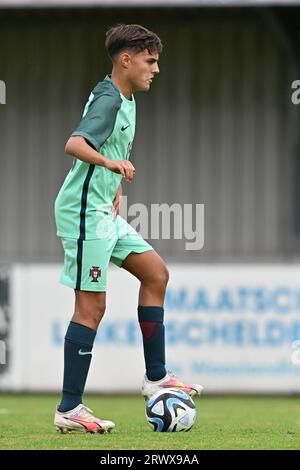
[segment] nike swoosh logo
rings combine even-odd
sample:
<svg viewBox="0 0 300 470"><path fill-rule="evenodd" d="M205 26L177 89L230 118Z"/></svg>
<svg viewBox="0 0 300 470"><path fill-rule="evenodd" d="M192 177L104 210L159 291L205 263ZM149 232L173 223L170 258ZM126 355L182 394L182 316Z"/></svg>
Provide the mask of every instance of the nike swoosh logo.
<svg viewBox="0 0 300 470"><path fill-rule="evenodd" d="M85 352L87 351L82 351L81 348L78 352L79 355L85 355L92 354L92 352L87 352L89 351Z"/></svg>
<svg viewBox="0 0 300 470"><path fill-rule="evenodd" d="M127 126L123 126L121 127L121 131L125 131L130 125L129 123Z"/></svg>

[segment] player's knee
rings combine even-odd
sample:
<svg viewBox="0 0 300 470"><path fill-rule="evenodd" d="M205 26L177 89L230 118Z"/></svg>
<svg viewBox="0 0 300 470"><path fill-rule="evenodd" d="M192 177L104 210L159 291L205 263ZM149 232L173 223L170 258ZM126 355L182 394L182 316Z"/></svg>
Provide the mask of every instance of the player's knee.
<svg viewBox="0 0 300 470"><path fill-rule="evenodd" d="M105 296L96 296L98 297L83 295L78 294L75 306L74 321L88 325L92 328L97 329L98 326L105 312L106 306L106 300Z"/></svg>
<svg viewBox="0 0 300 470"><path fill-rule="evenodd" d="M106 303L105 299L98 299L91 305L90 310L90 315L92 319L93 319L95 323L100 322L105 312L106 307Z"/></svg>
<svg viewBox="0 0 300 470"><path fill-rule="evenodd" d="M148 284L152 286L154 286L161 290L165 290L167 286L169 278L169 272L166 266L162 265L159 269L152 274L152 275L148 280Z"/></svg>
<svg viewBox="0 0 300 470"><path fill-rule="evenodd" d="M166 266L164 265L160 271L159 276L160 283L166 288L169 280L169 272Z"/></svg>
<svg viewBox="0 0 300 470"><path fill-rule="evenodd" d="M79 311L77 315L83 323L88 325L89 327L93 329L97 329L104 315L105 311L105 305L102 304L104 303L98 304L91 305L89 308Z"/></svg>

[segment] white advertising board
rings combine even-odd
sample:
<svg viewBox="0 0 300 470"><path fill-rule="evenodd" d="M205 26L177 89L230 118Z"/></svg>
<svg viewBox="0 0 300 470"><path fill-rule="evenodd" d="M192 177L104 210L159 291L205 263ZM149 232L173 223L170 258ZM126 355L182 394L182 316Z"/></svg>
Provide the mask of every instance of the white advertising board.
<svg viewBox="0 0 300 470"><path fill-rule="evenodd" d="M167 366L177 372L184 380L203 384L207 393L226 392L299 393L300 386L300 266L270 265L169 265L170 277L165 307L165 315L167 354ZM58 391L61 387L63 370L63 338L74 308L73 290L59 284L61 265L19 265L12 267L10 283L11 317L9 339L10 363L7 371L0 376L1 389ZM122 269L111 267L108 274L107 310L96 337L91 368L86 390L104 392L138 392L144 371L142 343L137 317L138 281Z"/></svg>

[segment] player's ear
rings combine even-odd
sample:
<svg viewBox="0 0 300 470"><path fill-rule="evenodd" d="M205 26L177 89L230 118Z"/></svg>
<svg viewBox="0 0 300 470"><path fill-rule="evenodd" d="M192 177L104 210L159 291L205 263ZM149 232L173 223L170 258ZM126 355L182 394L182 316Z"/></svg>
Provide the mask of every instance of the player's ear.
<svg viewBox="0 0 300 470"><path fill-rule="evenodd" d="M128 68L130 64L131 60L131 58L128 52L123 52L122 54L121 52L119 59L121 64L124 68Z"/></svg>

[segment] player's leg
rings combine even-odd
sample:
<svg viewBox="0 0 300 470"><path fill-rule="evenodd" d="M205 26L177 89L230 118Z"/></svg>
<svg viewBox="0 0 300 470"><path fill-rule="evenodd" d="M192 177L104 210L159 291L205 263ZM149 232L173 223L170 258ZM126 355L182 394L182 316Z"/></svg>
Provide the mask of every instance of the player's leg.
<svg viewBox="0 0 300 470"><path fill-rule="evenodd" d="M164 316L164 302L166 289L169 277L168 270L164 262L161 258L145 240L122 218L118 217L119 229L120 237L113 251L111 260L117 265L122 267L135 276L141 282L139 294L138 317L143 337L143 342L146 371L143 383L142 390L143 395L147 397L151 395L163 387L174 387L182 389L191 395L199 394L202 390L202 386L185 384L178 379L170 372L166 372L165 361L165 339Z"/></svg>
<svg viewBox="0 0 300 470"><path fill-rule="evenodd" d="M145 397L149 397L154 393L162 388L168 388L172 387L179 388L191 395L200 394L202 390L202 386L197 384L186 384L181 381L170 371L167 372L165 366L165 350L164 303L165 293L169 277L168 271L164 262L154 250L141 253L132 253L128 255L122 263L122 267L139 279L141 283L140 287L139 296L138 316L143 338L143 342L146 371L142 387L142 392Z"/></svg>
<svg viewBox="0 0 300 470"><path fill-rule="evenodd" d="M105 312L106 286L106 271L108 260L103 258L103 252L106 257L107 250L103 250L102 244L96 240L85 241L79 251L77 240L64 240L65 258L64 270L61 278L62 282L74 288L75 296L75 304L74 313L66 333L64 348L64 370L63 389L61 402L56 412L54 423L61 430L74 430L96 432L110 431L115 425L110 421L101 420L93 416L90 410L83 405L82 398L91 361L93 345L98 326Z"/></svg>
<svg viewBox="0 0 300 470"><path fill-rule="evenodd" d="M82 403L82 397L89 369L92 356L92 350L94 341L99 323L105 312L105 292L92 292L75 290L75 310L65 336L64 353L64 369L63 390L61 402L58 408L59 412L66 412L73 409Z"/></svg>
<svg viewBox="0 0 300 470"><path fill-rule="evenodd" d="M164 302L165 292L169 277L167 268L164 262L154 250L141 253L130 253L123 262L121 266L140 280L140 285L138 307L138 318L143 338L144 353L147 378L152 381L156 381L161 379L166 376L165 357L165 339L164 316Z"/></svg>
<svg viewBox="0 0 300 470"><path fill-rule="evenodd" d="M93 416L92 411L82 404L82 398L89 369L92 356L92 349L98 326L105 312L105 292L97 292L81 291L75 290L75 309L74 314L70 323L65 337L64 354L64 370L63 389L61 402L56 412L54 422L57 428L63 432L71 431L92 432L104 432L111 431L115 426L113 422L97 418Z"/></svg>

